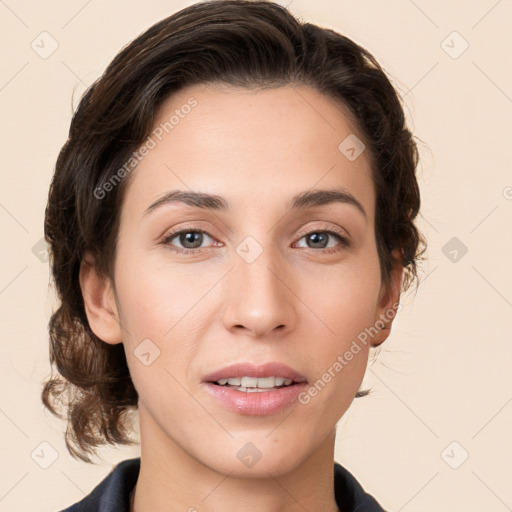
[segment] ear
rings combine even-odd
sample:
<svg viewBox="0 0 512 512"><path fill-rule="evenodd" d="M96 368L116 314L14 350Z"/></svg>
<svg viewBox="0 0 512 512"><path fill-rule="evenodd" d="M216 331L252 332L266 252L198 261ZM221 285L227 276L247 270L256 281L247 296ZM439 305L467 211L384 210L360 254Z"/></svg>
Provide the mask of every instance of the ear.
<svg viewBox="0 0 512 512"><path fill-rule="evenodd" d="M382 285L374 326L379 332L373 336L371 345L376 347L382 344L388 337L391 331L391 327L399 306L401 288L403 273L403 267L401 263L401 251L393 249L392 254L395 259L395 263L391 273L389 285L387 286Z"/></svg>
<svg viewBox="0 0 512 512"><path fill-rule="evenodd" d="M116 304L114 292L110 279L100 273L97 269L93 259L88 252L82 260L79 279L86 313L89 324L92 330L96 336L105 342L111 344L117 344L122 342L122 331Z"/></svg>

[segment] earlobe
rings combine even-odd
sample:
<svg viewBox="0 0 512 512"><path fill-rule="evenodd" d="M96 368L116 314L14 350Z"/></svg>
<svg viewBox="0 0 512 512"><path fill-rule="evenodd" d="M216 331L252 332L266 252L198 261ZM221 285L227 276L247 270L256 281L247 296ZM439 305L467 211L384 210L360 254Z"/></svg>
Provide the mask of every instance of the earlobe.
<svg viewBox="0 0 512 512"><path fill-rule="evenodd" d="M395 249L392 253L396 263L391 273L389 286L383 287L378 306L378 314L375 320L375 326L379 331L372 339L372 346L376 347L382 344L388 337L391 331L392 324L399 307L401 289L403 274L403 267L401 263L401 253Z"/></svg>
<svg viewBox="0 0 512 512"><path fill-rule="evenodd" d="M80 269L80 285L86 314L91 329L97 337L109 344L117 344L122 342L122 332L114 294L111 282L109 278L101 274L97 269L90 255L86 254L82 261Z"/></svg>

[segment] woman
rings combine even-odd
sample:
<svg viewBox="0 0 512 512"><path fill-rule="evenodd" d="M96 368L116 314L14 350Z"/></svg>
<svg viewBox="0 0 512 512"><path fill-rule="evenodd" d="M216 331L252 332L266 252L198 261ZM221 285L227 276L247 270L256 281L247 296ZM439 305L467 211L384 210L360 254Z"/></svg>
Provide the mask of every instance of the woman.
<svg viewBox="0 0 512 512"><path fill-rule="evenodd" d="M342 34L299 21L283 7L267 1L226 0L194 4L157 23L123 49L83 97L72 120L69 137L59 155L49 195L45 224L56 287L62 303L50 320L50 357L62 377L48 380L41 395L45 406L58 415L54 402L68 396L66 443L71 455L86 462L101 444L131 444L129 413L139 409L141 457L121 462L89 495L66 511L232 510L271 511L383 511L344 466L334 462L335 426L355 398L369 393L360 389L370 350L386 341L401 297L416 277L423 239L413 223L421 205L416 177L417 150L396 92L373 56Z"/></svg>

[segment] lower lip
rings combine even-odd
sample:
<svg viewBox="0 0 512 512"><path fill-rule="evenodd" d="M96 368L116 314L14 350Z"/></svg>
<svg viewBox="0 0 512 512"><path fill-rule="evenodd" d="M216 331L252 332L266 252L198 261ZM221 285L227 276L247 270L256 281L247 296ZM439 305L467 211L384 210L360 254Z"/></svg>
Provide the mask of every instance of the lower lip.
<svg viewBox="0 0 512 512"><path fill-rule="evenodd" d="M270 391L258 392L245 392L224 386L220 386L207 381L206 388L211 395L223 406L235 412L246 415L268 415L275 414L290 406L295 402L302 391L307 387L307 383L296 383L292 385Z"/></svg>

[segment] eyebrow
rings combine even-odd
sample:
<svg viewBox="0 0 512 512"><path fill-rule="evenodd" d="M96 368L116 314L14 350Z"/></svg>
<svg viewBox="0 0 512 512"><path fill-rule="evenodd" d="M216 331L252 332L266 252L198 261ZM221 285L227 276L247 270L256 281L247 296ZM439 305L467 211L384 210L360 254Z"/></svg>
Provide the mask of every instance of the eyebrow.
<svg viewBox="0 0 512 512"><path fill-rule="evenodd" d="M301 209L305 209L322 206L335 203L349 204L355 206L362 214L366 221L367 217L366 212L361 203L350 193L342 187L330 189L305 191L297 195L292 197L287 206L292 210ZM190 191L174 190L169 192L154 202L145 210L144 215L147 215L153 211L164 205L174 203L183 203L197 208L206 209L211 209L219 211L226 211L230 208L227 200L220 196L200 192Z"/></svg>

